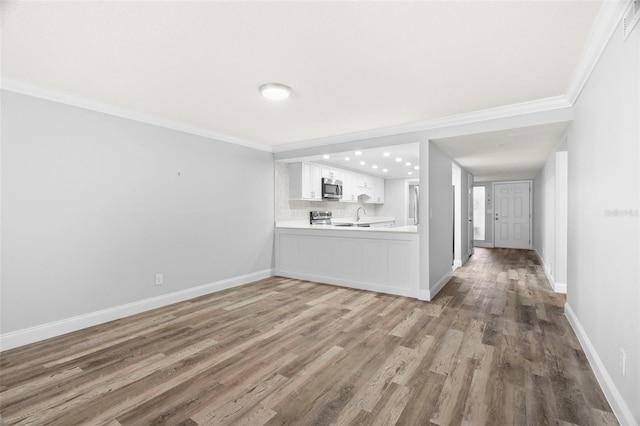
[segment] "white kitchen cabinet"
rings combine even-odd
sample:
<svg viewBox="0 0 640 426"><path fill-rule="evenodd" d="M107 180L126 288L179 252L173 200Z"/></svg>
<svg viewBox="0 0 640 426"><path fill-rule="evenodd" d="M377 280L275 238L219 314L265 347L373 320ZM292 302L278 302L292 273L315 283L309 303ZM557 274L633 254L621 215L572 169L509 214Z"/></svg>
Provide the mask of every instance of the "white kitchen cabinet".
<svg viewBox="0 0 640 426"><path fill-rule="evenodd" d="M358 201L358 200L354 185L355 181L353 177L354 173L347 171L343 171L343 195L339 202L349 202L353 203Z"/></svg>
<svg viewBox="0 0 640 426"><path fill-rule="evenodd" d="M322 168L322 177L324 178L341 180L344 181L344 171L340 169L333 167L323 165Z"/></svg>
<svg viewBox="0 0 640 426"><path fill-rule="evenodd" d="M322 201L321 183L322 173L321 166L317 164L304 162L289 163L289 199L301 200Z"/></svg>
<svg viewBox="0 0 640 426"><path fill-rule="evenodd" d="M373 195L373 188L372 181L373 177L357 173L354 173L353 175L355 183L354 188L356 193L356 197L361 195L365 196L364 202L369 202L369 200Z"/></svg>
<svg viewBox="0 0 640 426"><path fill-rule="evenodd" d="M384 202L385 186L385 182L383 178L372 177L373 181L373 189L372 200L369 201L373 203L383 204Z"/></svg>

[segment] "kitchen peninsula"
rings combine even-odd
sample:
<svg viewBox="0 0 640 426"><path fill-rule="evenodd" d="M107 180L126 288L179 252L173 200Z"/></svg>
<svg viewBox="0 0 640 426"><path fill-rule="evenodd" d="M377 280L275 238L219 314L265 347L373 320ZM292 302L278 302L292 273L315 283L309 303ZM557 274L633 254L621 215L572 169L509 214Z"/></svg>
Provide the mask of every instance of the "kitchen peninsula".
<svg viewBox="0 0 640 426"><path fill-rule="evenodd" d="M275 237L276 275L392 294L418 298L419 279L419 265L418 261L419 249L417 226L385 227L340 226L335 224L327 225L310 225L308 221L289 221L276 224Z"/></svg>
<svg viewBox="0 0 640 426"><path fill-rule="evenodd" d="M377 214L382 204L391 200L385 200L385 179L356 178L357 174L338 168L329 168L308 163L289 163L275 162L275 273L280 276L411 297L418 297L419 279L419 238L417 226L395 226L405 224L406 219ZM344 191L340 200L328 201L322 199L320 183L323 177L344 180ZM311 224L310 214L313 210L331 212L331 220L323 224Z"/></svg>

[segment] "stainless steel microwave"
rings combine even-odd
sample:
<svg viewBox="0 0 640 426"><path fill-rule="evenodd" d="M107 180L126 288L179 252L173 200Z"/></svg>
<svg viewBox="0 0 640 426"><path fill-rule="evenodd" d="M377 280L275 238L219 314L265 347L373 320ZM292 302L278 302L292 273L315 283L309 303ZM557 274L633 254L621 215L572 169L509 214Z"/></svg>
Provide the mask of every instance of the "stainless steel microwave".
<svg viewBox="0 0 640 426"><path fill-rule="evenodd" d="M322 178L322 199L329 200L340 200L342 196L342 185L343 185L341 180L326 178Z"/></svg>

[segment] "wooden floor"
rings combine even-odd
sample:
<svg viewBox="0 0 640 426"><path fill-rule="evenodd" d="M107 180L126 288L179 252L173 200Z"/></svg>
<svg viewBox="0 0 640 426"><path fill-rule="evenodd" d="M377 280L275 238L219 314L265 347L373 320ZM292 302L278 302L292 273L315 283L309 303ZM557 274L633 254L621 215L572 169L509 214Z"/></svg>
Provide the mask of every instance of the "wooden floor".
<svg viewBox="0 0 640 426"><path fill-rule="evenodd" d="M433 302L429 302L290 279L274 278L166 307L3 353L1 358L0 411L5 424L54 425L139 425L156 424L179 425L394 425L468 425L618 424L563 313L564 296L552 292L532 251L478 248L466 266L460 269Z"/></svg>

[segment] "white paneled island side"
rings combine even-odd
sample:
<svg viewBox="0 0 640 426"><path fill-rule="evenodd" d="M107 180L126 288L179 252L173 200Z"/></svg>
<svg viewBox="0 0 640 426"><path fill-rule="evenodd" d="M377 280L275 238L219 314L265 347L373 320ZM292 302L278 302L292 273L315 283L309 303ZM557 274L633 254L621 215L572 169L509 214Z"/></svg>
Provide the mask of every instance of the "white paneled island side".
<svg viewBox="0 0 640 426"><path fill-rule="evenodd" d="M276 275L290 278L301 279L354 288L410 297L418 297L419 281L419 266L418 261L419 247L417 226L391 227L370 227L323 225L312 225L304 221L277 222L275 230L275 247Z"/></svg>

